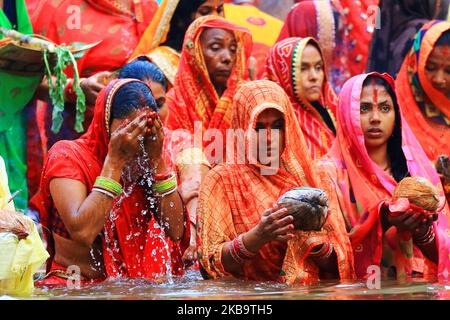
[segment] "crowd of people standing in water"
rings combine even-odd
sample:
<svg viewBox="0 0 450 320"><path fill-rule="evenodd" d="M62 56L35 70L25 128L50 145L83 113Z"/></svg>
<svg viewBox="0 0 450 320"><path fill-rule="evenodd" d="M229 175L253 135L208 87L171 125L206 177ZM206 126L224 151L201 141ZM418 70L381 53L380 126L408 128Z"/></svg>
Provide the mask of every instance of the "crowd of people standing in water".
<svg viewBox="0 0 450 320"><path fill-rule="evenodd" d="M35 285L66 285L69 266L78 265L83 284L100 282L110 277L143 278L162 282L170 274L182 276L187 268L198 270L205 279L232 277L249 280L311 283L321 279L364 279L370 266L380 266L385 278L449 279L450 268L450 42L449 1L329 0L296 1L283 22L272 26L273 44L259 43L260 32L267 32L266 14L256 9L259 1L187 0L138 1L92 0L37 1L33 0L2 0L0 10L0 26L27 34L40 34L56 44L100 42L76 62L87 106L83 134L73 130L75 119L74 68L66 69L68 80L64 90L63 128L57 133L51 130L54 105L49 94L50 77L11 74L0 67L0 136L1 212L21 211L32 217L34 212L46 244L46 276ZM327 199L326 220L313 230L306 227L308 221L297 223L290 207L277 202L281 196L294 188L325 191ZM433 185L440 204L432 211L394 199L397 186L407 177L420 177ZM73 5L80 8L81 28L69 28L65 22ZM233 20L237 13L245 16L247 7L256 15ZM314 193L301 200L315 204ZM310 205L303 215L318 214ZM368 15L378 13L377 19Z"/></svg>

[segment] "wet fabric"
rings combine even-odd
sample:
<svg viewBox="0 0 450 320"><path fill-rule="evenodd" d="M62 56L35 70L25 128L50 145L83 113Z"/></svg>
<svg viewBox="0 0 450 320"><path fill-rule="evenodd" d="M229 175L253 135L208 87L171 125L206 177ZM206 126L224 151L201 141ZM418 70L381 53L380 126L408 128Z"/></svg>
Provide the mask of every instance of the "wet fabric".
<svg viewBox="0 0 450 320"><path fill-rule="evenodd" d="M365 146L364 137L360 122L360 100L363 82L370 74L385 79L395 91L394 81L389 75L373 73L356 76L347 81L340 95L340 102L338 108L337 137L329 154L318 162L320 169L326 171L334 182L334 186L344 215L354 251L356 273L360 278L368 275L367 268L372 265L380 265L388 267L395 266L398 278L411 275L413 271L422 273L426 277L430 276L443 275L450 270L450 260L448 254L450 242L448 205L439 215L439 219L434 225L439 253L439 265L437 266L421 254L420 250L412 243L412 239L406 239L392 227L383 236L380 215L380 206L385 201L390 201L397 183L392 176L383 171L370 157ZM425 153L417 141L405 119L403 110L400 110L401 120L402 148L410 175L423 177L439 188L443 196L443 191L437 173L428 161Z"/></svg>
<svg viewBox="0 0 450 320"><path fill-rule="evenodd" d="M288 97L278 85L271 81L261 80L244 84L235 94L232 121L232 128L245 130L245 164L238 164L238 152L234 162L223 163L212 169L203 182L199 199L198 215L199 261L210 277L215 278L230 276L222 264L222 249L225 244L257 225L264 211L272 206L280 196L293 187L303 186L320 187L329 194L331 183L324 174L323 178L317 175L305 142ZM353 278L353 259L350 242L345 230L345 225L336 198L330 198L329 213L327 222L321 231L295 232L295 238L287 243L273 241L267 244L259 251L257 256L244 264L242 278L250 280L267 281L282 281L287 283L315 281L319 278L319 269L307 257L313 247L322 243L332 243L339 259L337 258L340 278ZM271 107L283 113L285 120L285 150L281 157L283 168L270 168L251 160L256 157L249 147L253 141L252 134L259 114ZM275 170L270 174L262 175L264 169Z"/></svg>
<svg viewBox="0 0 450 320"><path fill-rule="evenodd" d="M312 38L287 38L275 44L267 56L265 77L279 84L285 91L289 97L294 109L299 124L306 141L310 154L313 159L318 159L327 153L332 144L335 135L333 131L335 126L334 122L337 103L337 98L332 88L328 82L326 72L326 64L324 64L325 77L321 90L321 96L318 102L322 109L317 108L305 99L303 95L300 81L301 75L301 62L304 49L309 44L314 44L319 48L319 44ZM332 126L328 125L325 119L332 121ZM321 112L327 113L328 117L321 116Z"/></svg>
<svg viewBox="0 0 450 320"><path fill-rule="evenodd" d="M114 201L109 216L106 220L102 238L104 245L104 262L108 276L118 276L144 278L152 279L161 277L171 272L178 274L182 273L181 255L178 243L172 242L163 232L153 215L156 208L154 198L150 197L148 187L138 181L131 186L125 186L127 197L123 194ZM108 98L113 87L119 87L127 83L139 80L124 79L112 81L99 95L96 105L94 118L87 132L79 139L72 141L61 141L57 143L49 150L48 157L44 166L39 193L32 200L32 204L39 212L45 236L51 256L47 265L49 272L54 258L54 245L52 232L57 232L61 219L54 205L49 188L51 180L57 178L66 178L81 181L89 192L92 188L96 178L100 175L108 149L109 137L107 131L109 127L109 117L112 99Z"/></svg>
<svg viewBox="0 0 450 320"><path fill-rule="evenodd" d="M419 32L416 37L413 47L405 59L396 81L399 105L402 110L406 120L426 153L429 159L434 163L440 155L450 155L450 100L441 92L434 88L430 81L426 78L425 69L426 63L432 52L438 39L442 34L450 29L450 22L437 21L433 21L426 24Z"/></svg>

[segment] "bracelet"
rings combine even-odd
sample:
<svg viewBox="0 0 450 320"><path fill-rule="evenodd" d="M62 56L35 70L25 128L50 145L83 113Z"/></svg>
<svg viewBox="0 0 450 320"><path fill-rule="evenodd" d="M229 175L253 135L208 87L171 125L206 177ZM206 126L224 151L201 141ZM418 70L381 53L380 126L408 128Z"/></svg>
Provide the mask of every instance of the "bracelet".
<svg viewBox="0 0 450 320"><path fill-rule="evenodd" d="M323 247L317 251L313 252L310 252L309 256L318 259L325 259L330 257L334 249L332 244L325 243L321 246Z"/></svg>
<svg viewBox="0 0 450 320"><path fill-rule="evenodd" d="M417 245L422 246L430 244L435 239L435 235L434 228L431 226L430 226L425 234L425 235L422 236L418 238L415 238L414 241Z"/></svg>
<svg viewBox="0 0 450 320"><path fill-rule="evenodd" d="M235 238L230 244L230 253L232 257L238 264L242 264L245 263L246 260L239 256L237 250L238 250L236 244Z"/></svg>
<svg viewBox="0 0 450 320"><path fill-rule="evenodd" d="M107 191L117 196L121 194L123 190L121 184L116 181L112 179L101 176L97 177L93 187Z"/></svg>
<svg viewBox="0 0 450 320"><path fill-rule="evenodd" d="M95 191L103 194L113 199L116 198L116 197L117 196L112 193L108 191L98 188L93 187L92 191Z"/></svg>
<svg viewBox="0 0 450 320"><path fill-rule="evenodd" d="M68 79L64 88L64 95L66 99L66 101L71 102L75 102L77 99L77 97L73 87L73 84L74 80L72 79Z"/></svg>
<svg viewBox="0 0 450 320"><path fill-rule="evenodd" d="M158 174L154 174L153 176L154 180L166 180L170 178L175 173L170 169L164 173Z"/></svg>
<svg viewBox="0 0 450 320"><path fill-rule="evenodd" d="M156 193L162 194L172 190L177 187L177 178L175 174L173 172L171 176L171 177L165 180L159 182L152 185L152 190Z"/></svg>
<svg viewBox="0 0 450 320"><path fill-rule="evenodd" d="M176 187L164 193L159 193L155 192L154 194L156 198L157 197L161 198L171 194L175 192L176 190L177 192L177 187L175 186Z"/></svg>
<svg viewBox="0 0 450 320"><path fill-rule="evenodd" d="M257 253L252 252L246 248L243 242L243 236L242 234L237 237L237 239L238 247L240 251L246 258L251 259L257 255Z"/></svg>

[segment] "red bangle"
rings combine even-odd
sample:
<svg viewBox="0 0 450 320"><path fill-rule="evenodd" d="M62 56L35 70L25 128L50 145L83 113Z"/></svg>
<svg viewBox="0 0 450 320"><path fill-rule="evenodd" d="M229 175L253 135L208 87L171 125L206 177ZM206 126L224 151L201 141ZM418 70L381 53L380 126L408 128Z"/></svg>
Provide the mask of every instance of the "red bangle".
<svg viewBox="0 0 450 320"><path fill-rule="evenodd" d="M171 169L166 172L159 174L154 174L154 176L153 176L155 180L166 180L170 178L173 174L173 172Z"/></svg>

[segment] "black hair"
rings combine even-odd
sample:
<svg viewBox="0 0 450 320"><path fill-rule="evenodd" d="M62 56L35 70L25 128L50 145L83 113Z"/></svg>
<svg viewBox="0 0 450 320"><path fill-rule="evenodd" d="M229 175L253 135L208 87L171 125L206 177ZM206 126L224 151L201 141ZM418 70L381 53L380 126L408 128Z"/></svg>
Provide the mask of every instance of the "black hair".
<svg viewBox="0 0 450 320"><path fill-rule="evenodd" d="M151 81L156 82L162 85L165 91L167 91L167 81L165 76L161 69L145 57L139 57L139 58L125 65L120 71L118 76L120 79L124 78L128 78L137 79L143 81Z"/></svg>
<svg viewBox="0 0 450 320"><path fill-rule="evenodd" d="M139 109L146 108L150 108L157 112L157 107L156 102L152 94L150 88L146 84L141 82L133 81L122 86L116 93L113 99L111 109L111 121L115 119L124 119L134 111Z"/></svg>
<svg viewBox="0 0 450 320"><path fill-rule="evenodd" d="M397 99L395 94L392 88L386 80L378 76L373 75L366 78L363 84L363 87L373 84L383 86L391 97L394 103L395 119L394 129L392 134L388 141L387 151L391 161L391 168L394 179L398 182L409 175L406 158L403 152L402 145L402 140L401 119L399 107Z"/></svg>
<svg viewBox="0 0 450 320"><path fill-rule="evenodd" d="M447 30L440 36L435 45L435 47L442 46L450 46L450 30Z"/></svg>
<svg viewBox="0 0 450 320"><path fill-rule="evenodd" d="M171 20L169 33L168 33L166 42L161 45L168 46L179 52L181 52L185 35L186 32L189 26L193 21L193 16L198 9L207 0L181 0L178 5Z"/></svg>

